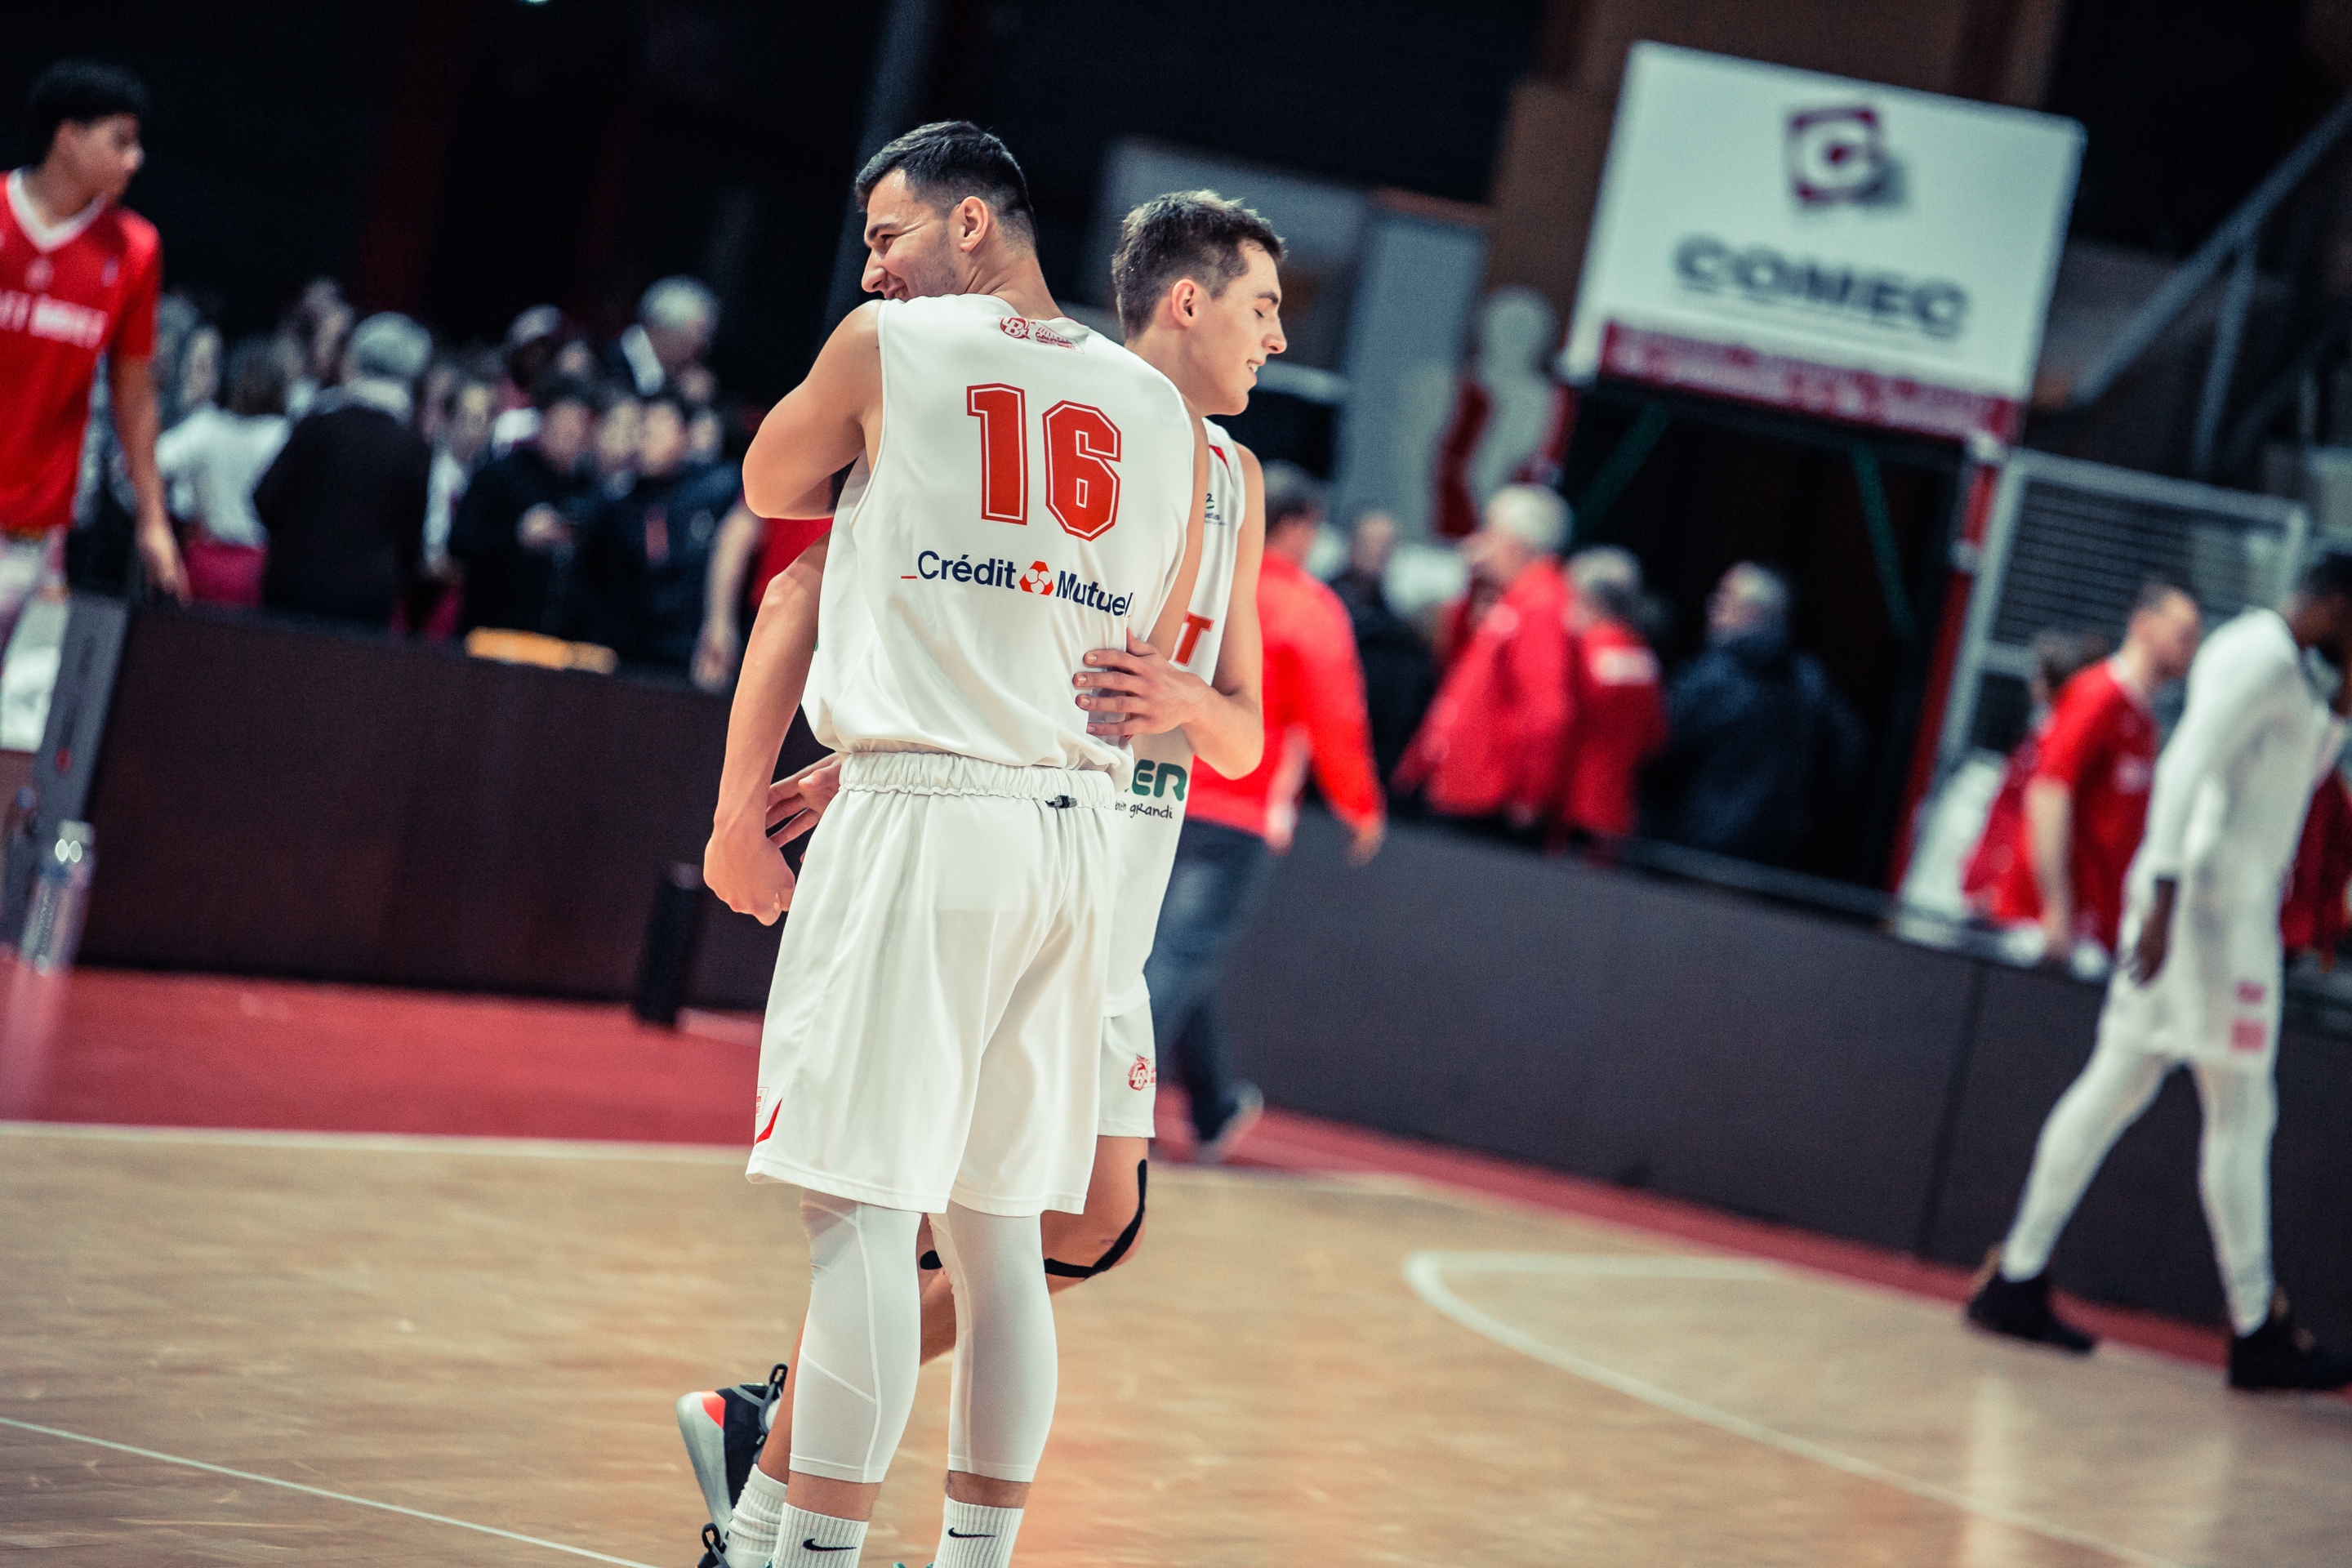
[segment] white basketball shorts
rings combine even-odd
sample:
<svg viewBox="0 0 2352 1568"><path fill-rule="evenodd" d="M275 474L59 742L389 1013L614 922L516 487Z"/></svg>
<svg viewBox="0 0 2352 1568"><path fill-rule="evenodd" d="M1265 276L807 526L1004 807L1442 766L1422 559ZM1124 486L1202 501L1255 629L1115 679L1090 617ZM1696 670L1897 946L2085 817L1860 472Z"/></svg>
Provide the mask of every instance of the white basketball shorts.
<svg viewBox="0 0 2352 1568"><path fill-rule="evenodd" d="M1140 1005L1105 1019L1101 1036L1098 1134L1104 1137L1153 1137L1157 1079L1156 1048L1149 999Z"/></svg>
<svg viewBox="0 0 2352 1568"><path fill-rule="evenodd" d="M762 1038L749 1176L896 1208L938 1214L950 1202L1000 1216L1082 1211L1094 1156L1112 883L1110 778L1102 773L1011 767L938 752L854 752L844 765L842 792L812 841L782 938Z"/></svg>

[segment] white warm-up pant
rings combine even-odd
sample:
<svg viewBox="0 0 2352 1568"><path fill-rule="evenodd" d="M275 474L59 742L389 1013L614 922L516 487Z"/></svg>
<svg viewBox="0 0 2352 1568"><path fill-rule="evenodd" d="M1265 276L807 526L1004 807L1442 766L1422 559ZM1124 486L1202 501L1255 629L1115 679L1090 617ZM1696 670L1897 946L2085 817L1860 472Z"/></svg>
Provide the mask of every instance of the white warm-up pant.
<svg viewBox="0 0 2352 1568"><path fill-rule="evenodd" d="M2269 1152L2276 1119L2276 1099L2271 1056L2255 1062L2189 1060L2202 1107L2200 1190L2234 1327L2242 1335L2267 1321L2273 1294L2269 1215ZM2168 1071L2183 1063L2176 1058L2104 1039L2082 1073L2056 1104L2042 1129L2020 1207L2001 1253L2001 1273L2012 1279L2031 1279L2045 1270L2058 1237L2113 1143L2150 1105Z"/></svg>
<svg viewBox="0 0 2352 1568"><path fill-rule="evenodd" d="M803 1194L802 1210L811 1246L813 1283L793 1405L792 1470L854 1483L880 1483L901 1440L913 1402L920 1360L920 1303L915 1243L921 1215L810 1191ZM950 1204L932 1231L956 1293L959 1326L950 1407L949 1468L1011 1482L1033 1480L1050 1427L1057 1384L1056 1342L1043 1265L1038 1215L997 1216Z"/></svg>

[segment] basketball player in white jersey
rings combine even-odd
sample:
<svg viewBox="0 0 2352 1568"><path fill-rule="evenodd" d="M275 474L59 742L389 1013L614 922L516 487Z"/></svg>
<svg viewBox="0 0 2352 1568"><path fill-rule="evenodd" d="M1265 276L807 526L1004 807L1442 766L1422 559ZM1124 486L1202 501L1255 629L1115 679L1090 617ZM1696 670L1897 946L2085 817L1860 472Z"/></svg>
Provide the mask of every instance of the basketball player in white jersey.
<svg viewBox="0 0 2352 1568"><path fill-rule="evenodd" d="M1208 455L1197 417L1160 373L1057 310L1039 272L1025 182L1001 142L971 125L948 122L902 135L859 174L861 200L887 184L925 209L893 242L942 250L956 285L933 298L869 303L842 323L803 384L771 410L743 464L747 503L774 516L852 463L832 531L807 705L815 736L844 757L829 823L795 881L764 833L778 723L730 740L707 868L720 896L771 921L791 902L763 1036L749 1176L801 1186L814 1274L793 1395L788 1489L755 1477L740 1510L774 1521L776 1568L853 1563L912 1404L920 1348L916 1230L927 1213L960 1307L942 1542L942 1568L997 1568L1009 1562L1051 1419L1057 1371L1038 1215L1083 1208L1094 1152L1113 882L1112 809L1133 768L1126 745L1093 732L1068 684L1087 651L1179 637L1197 573ZM754 635L744 682L772 686L777 650Z"/></svg>
<svg viewBox="0 0 2352 1568"><path fill-rule="evenodd" d="M1254 767L1262 731L1255 583L1264 529L1262 478L1255 457L1213 423L1201 569L1172 658L1152 650L1094 652L1075 679L1097 735L1132 739L1139 760L1114 830L1120 867L1112 931L1112 992L1103 1032L1100 1138L1084 1213L1045 1216L1045 1268L1056 1293L1131 1258L1141 1226L1157 1061L1142 973L1173 858L1195 753L1226 772ZM1129 347L1168 376L1195 406L1222 414L1242 410L1264 360L1286 348L1279 320L1278 237L1250 210L1204 191L1155 197L1127 216L1112 272ZM717 1531L725 1532L765 1429L763 1468L772 1481L791 1447L790 1394L781 1364L767 1381L682 1396L677 1416ZM789 624L794 648L813 647L825 546L818 544L772 590L760 613L772 630ZM951 1347L956 1336L955 1297L945 1273L929 1274L923 1298L924 1359ZM877 251L864 280L870 292L912 291L933 280L908 256ZM786 781L776 786L772 818L823 811L831 795L824 782ZM899 226L886 187L868 205L869 226L887 234ZM735 1528L745 1559L759 1550L758 1521ZM761 700L789 710L785 692ZM715 1541L705 1562L722 1560Z"/></svg>
<svg viewBox="0 0 2352 1568"><path fill-rule="evenodd" d="M2248 611L2208 638L2189 669L2186 710L2157 763L2144 839L2127 875L2121 963L2111 981L2092 1058L2046 1121L2012 1228L1990 1259L1966 1316L1985 1330L2084 1354L2096 1342L2051 1310L2047 1266L2058 1237L2114 1142L2145 1110L2175 1066L2192 1069L2203 1112L2200 1184L2233 1329L2227 1379L2243 1389L2330 1389L2352 1384L2352 1358L2326 1352L2294 1324L2274 1286L2270 1239L2269 1152L2277 1112L2274 1080L2283 973L2279 918L2284 884L2315 788L2340 754L2352 693L2352 554L2328 553L2306 570L2283 611Z"/></svg>

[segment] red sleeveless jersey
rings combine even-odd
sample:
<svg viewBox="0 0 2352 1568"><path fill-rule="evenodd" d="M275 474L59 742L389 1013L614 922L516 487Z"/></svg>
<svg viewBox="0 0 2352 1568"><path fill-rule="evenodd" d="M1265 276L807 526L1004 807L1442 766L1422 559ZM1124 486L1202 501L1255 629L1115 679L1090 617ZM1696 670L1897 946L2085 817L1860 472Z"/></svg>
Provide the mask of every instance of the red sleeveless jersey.
<svg viewBox="0 0 2352 1568"><path fill-rule="evenodd" d="M19 172L8 174L0 205L0 532L25 537L69 524L96 361L103 352L137 359L152 355L161 268L161 243L153 226L123 207L102 201L59 226L45 225L33 211Z"/></svg>

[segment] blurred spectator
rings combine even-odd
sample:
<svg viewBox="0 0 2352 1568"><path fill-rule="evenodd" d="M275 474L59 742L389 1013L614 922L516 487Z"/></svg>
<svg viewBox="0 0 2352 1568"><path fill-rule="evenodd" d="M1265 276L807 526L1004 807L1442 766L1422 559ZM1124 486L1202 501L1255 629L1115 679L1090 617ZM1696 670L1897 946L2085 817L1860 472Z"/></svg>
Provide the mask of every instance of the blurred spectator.
<svg viewBox="0 0 2352 1568"><path fill-rule="evenodd" d="M45 69L32 88L26 109L41 162L8 173L0 208L0 291L20 304L40 296L42 310L0 312L0 648L5 648L24 604L37 592L62 592L65 538L72 521L100 357L107 356L112 416L134 494L136 542L152 583L165 594L184 594L183 572L154 454L159 425L153 358L162 260L157 231L119 202L143 160L140 132L148 100L140 80L112 65L68 60Z"/></svg>
<svg viewBox="0 0 2352 1568"><path fill-rule="evenodd" d="M599 395L597 429L593 452L596 484L604 496L613 500L625 495L635 480L644 405L623 385L607 386Z"/></svg>
<svg viewBox="0 0 2352 1568"><path fill-rule="evenodd" d="M386 626L419 577L432 460L432 449L411 426L413 386L431 354L430 334L404 315L383 313L369 317L352 332L341 367L342 384L317 398L312 411L300 418L255 491L254 507L270 537L262 595L268 608Z"/></svg>
<svg viewBox="0 0 2352 1568"><path fill-rule="evenodd" d="M1858 722L1817 661L1790 645L1790 589L1780 574L1750 562L1730 568L1708 602L1709 646L1672 684L1669 701L1670 739L1644 781L1654 793L1645 828L1650 837L1767 864L1792 866L1801 858L1814 833L1843 805L1859 765L1864 738Z"/></svg>
<svg viewBox="0 0 2352 1568"><path fill-rule="evenodd" d="M281 340L256 337L242 341L228 360L228 406L201 405L159 439L157 456L164 477L190 495L184 513L191 526L183 546L190 594L198 602L247 608L259 608L268 536L253 507L253 490L287 440L286 396L293 361Z"/></svg>
<svg viewBox="0 0 2352 1568"><path fill-rule="evenodd" d="M690 463L707 464L718 461L723 458L725 426L722 417L716 409L707 405L689 404L690 410L688 426L688 459Z"/></svg>
<svg viewBox="0 0 2352 1568"><path fill-rule="evenodd" d="M1360 865L1376 854L1385 832L1385 807L1370 751L1362 683L1346 609L1330 589L1307 574L1303 564L1318 536L1319 506L1297 494L1300 477L1268 465L1265 551L1256 594L1263 639L1265 748L1259 768L1243 779L1228 781L1203 763L1192 770L1185 819L1146 972L1156 1037L1175 1052L1196 1136L1213 1159L1246 1131L1264 1103L1257 1089L1231 1076L1216 998L1222 960L1253 910L1271 868L1270 855L1288 850L1295 821L1294 795L1309 760L1326 802L1354 837L1351 858Z"/></svg>
<svg viewBox="0 0 2352 1568"><path fill-rule="evenodd" d="M540 413L534 393L553 375L553 359L563 340L564 317L558 307L541 304L522 310L509 325L500 350L505 376L498 389L498 408L492 423L491 456L500 456L537 434Z"/></svg>
<svg viewBox="0 0 2352 1568"><path fill-rule="evenodd" d="M690 276L672 276L655 282L641 297L637 321L623 331L605 354L608 373L634 387L639 396L648 398L667 389L689 403L710 403L716 389L703 363L718 322L718 300L705 285Z"/></svg>
<svg viewBox="0 0 2352 1568"><path fill-rule="evenodd" d="M469 482L488 453L495 401L495 388L488 382L469 376L453 363L454 377L443 391L436 418L419 421L419 430L434 449L425 537L427 567L437 570L447 559L454 512Z"/></svg>
<svg viewBox="0 0 2352 1568"><path fill-rule="evenodd" d="M2033 637L2030 647L2033 668L2026 679L2030 705L2026 732L2008 756L1998 788L1983 816L1981 826L1960 874L1961 895L1971 912L1990 918L1997 886L2026 855L2025 792L2038 767L2042 738L2047 728L2054 696L2077 674L2108 656L2109 641L2096 633L2046 628Z"/></svg>
<svg viewBox="0 0 2352 1568"><path fill-rule="evenodd" d="M208 322L199 321L182 345L175 374L175 424L199 410L217 404L223 382L223 337L218 328Z"/></svg>
<svg viewBox="0 0 2352 1568"><path fill-rule="evenodd" d="M1606 841L1630 837L1638 827L1638 785L1641 770L1667 741L1667 719L1658 661L1638 627L1643 610L1642 569L1629 551L1603 545L1580 552L1567 563L1570 586L1569 701L1558 825L1566 837Z"/></svg>
<svg viewBox="0 0 2352 1568"><path fill-rule="evenodd" d="M2116 952L2126 873L2143 835L2159 742L2152 700L2159 689L2185 676L2201 637L2201 616L2193 598L2170 584L2150 582L2140 588L2120 649L2111 658L2080 671L2057 692L2047 726L2039 735L2032 772L2023 792L2023 834L2003 876L1993 885L1990 918L2005 925L2040 924L2047 960L2071 961L2079 943L2090 942L2108 955Z"/></svg>
<svg viewBox="0 0 2352 1568"><path fill-rule="evenodd" d="M299 366L289 390L289 413L299 419L320 393L335 385L341 374L347 341L356 316L335 279L320 277L308 283L282 322L280 330L293 344L299 357Z"/></svg>
<svg viewBox="0 0 2352 1568"><path fill-rule="evenodd" d="M571 568L578 532L591 518L598 499L587 459L596 434L593 393L586 382L556 376L542 385L536 437L485 465L467 486L453 521L449 548L466 573L462 629L482 626L556 634L565 630Z"/></svg>
<svg viewBox="0 0 2352 1568"><path fill-rule="evenodd" d="M710 658L697 657L708 642L715 649L726 641L732 611L720 609L719 625L712 624L710 574L722 524L740 507L740 473L731 464L693 465L688 462L688 411L677 395L664 392L644 401L635 482L625 495L604 505L582 544L582 566L593 602L598 640L614 648L625 659L693 673L703 685L723 684L732 657L720 660L722 674L709 679Z"/></svg>
<svg viewBox="0 0 2352 1568"><path fill-rule="evenodd" d="M1348 609L1364 676L1372 748L1380 778L1390 778L1426 711L1437 686L1433 655L1415 629L1391 606L1384 587L1385 574L1397 541L1397 525L1386 512L1370 511L1359 517L1350 537L1347 564L1330 584Z"/></svg>
<svg viewBox="0 0 2352 1568"><path fill-rule="evenodd" d="M1515 484L1497 491L1486 507L1485 524L1462 544L1474 581L1465 603L1484 586L1494 602L1468 630L1397 773L1399 786L1418 790L1430 812L1477 831L1529 841L1557 798L1559 767L1568 720L1569 641L1567 588L1556 558L1568 532L1569 509L1556 491Z"/></svg>
<svg viewBox="0 0 2352 1568"><path fill-rule="evenodd" d="M2322 972L2333 972L2337 949L2352 921L2347 902L2347 885L2352 885L2352 799L2340 769L2330 768L2311 803L2282 908L2281 932L2284 950L2290 963L2305 952L2315 954Z"/></svg>

